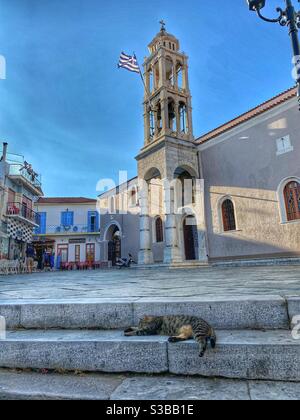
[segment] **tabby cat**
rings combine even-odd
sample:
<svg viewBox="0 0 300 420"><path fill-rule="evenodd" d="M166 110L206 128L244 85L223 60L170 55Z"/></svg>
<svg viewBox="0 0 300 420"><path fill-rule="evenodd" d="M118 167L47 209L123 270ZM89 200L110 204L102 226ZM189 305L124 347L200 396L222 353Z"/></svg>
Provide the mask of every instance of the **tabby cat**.
<svg viewBox="0 0 300 420"><path fill-rule="evenodd" d="M191 316L164 316L160 317L146 316L139 322L139 327L131 327L125 331L125 336L137 336L160 335L170 336L169 342L174 343L187 340L194 338L200 346L200 352L199 356L203 357L207 349L208 341L214 349L216 345L216 335L214 329L205 321L199 318Z"/></svg>

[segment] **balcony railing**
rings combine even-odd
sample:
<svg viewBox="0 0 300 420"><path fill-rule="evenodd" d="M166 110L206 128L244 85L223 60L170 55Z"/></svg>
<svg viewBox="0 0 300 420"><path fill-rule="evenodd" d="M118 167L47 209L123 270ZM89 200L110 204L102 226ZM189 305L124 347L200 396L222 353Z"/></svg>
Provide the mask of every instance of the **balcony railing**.
<svg viewBox="0 0 300 420"><path fill-rule="evenodd" d="M101 230L97 229L97 226L93 224L89 226L85 224L76 224L72 225L48 225L47 224L46 229L39 229L37 234L57 234L66 235L70 234L74 235L79 234L84 234L97 233Z"/></svg>
<svg viewBox="0 0 300 420"><path fill-rule="evenodd" d="M16 217L20 217L27 220L36 225L40 225L40 215L29 208L24 204L19 202L15 202L11 203L8 203L7 207L7 211L6 215L11 217L15 216Z"/></svg>
<svg viewBox="0 0 300 420"><path fill-rule="evenodd" d="M9 176L20 176L24 178L33 185L38 188L41 188L42 183L41 182L41 176L36 174L34 171L31 171L27 169L21 164L10 164L9 169Z"/></svg>

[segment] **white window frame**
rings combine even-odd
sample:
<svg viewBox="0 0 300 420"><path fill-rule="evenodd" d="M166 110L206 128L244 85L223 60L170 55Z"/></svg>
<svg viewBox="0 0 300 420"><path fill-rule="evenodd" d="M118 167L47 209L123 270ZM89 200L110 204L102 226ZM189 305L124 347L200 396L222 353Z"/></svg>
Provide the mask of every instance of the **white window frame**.
<svg viewBox="0 0 300 420"><path fill-rule="evenodd" d="M287 212L285 198L284 191L286 186L291 182L296 182L300 184L300 178L292 176L293 177L288 177L283 179L279 185L278 189L277 190L277 195L279 208L280 216L280 220L281 224L291 224L300 223L300 220L293 220L289 221L287 216Z"/></svg>
<svg viewBox="0 0 300 420"><path fill-rule="evenodd" d="M291 143L290 135L287 135L276 140L277 150L277 156L281 156L282 155L293 151L294 149L294 148ZM286 144L283 143L286 142ZM282 148L281 146L282 144Z"/></svg>
<svg viewBox="0 0 300 420"><path fill-rule="evenodd" d="M226 234L226 235L234 233L240 231L238 224L238 220L236 208L236 203L234 199L230 195L226 195L226 196L221 197L218 202L218 210L219 228L219 232L222 234ZM222 208L223 204L226 200L230 200L233 203L234 209L235 220L236 228L235 230L225 231L224 229L224 225Z"/></svg>
<svg viewBox="0 0 300 420"><path fill-rule="evenodd" d="M157 216L153 218L152 231L152 236L154 245L155 244L164 244L165 242L165 227L164 218L162 216L158 215ZM159 217L162 221L163 229L163 242L157 242L156 227L156 222Z"/></svg>

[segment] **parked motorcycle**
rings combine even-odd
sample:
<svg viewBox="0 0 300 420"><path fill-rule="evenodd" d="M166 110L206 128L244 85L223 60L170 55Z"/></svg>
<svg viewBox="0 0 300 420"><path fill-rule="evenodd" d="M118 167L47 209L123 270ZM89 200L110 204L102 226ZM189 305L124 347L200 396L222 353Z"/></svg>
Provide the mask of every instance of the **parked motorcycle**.
<svg viewBox="0 0 300 420"><path fill-rule="evenodd" d="M133 260L133 256L130 254L127 256L130 258L119 258L116 263L116 265L120 268L118 269L126 268L130 268L132 264L138 264Z"/></svg>

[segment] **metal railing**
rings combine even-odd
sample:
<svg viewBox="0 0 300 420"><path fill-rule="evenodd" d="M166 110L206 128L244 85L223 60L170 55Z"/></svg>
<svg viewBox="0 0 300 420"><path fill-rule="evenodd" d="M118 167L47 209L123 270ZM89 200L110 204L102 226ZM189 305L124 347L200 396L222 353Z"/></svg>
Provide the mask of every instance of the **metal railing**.
<svg viewBox="0 0 300 420"><path fill-rule="evenodd" d="M41 232L40 234L80 234L97 233L100 231L98 227L98 230L96 225L93 225L89 226L85 224L75 224L73 225L47 225L46 228L45 232Z"/></svg>
<svg viewBox="0 0 300 420"><path fill-rule="evenodd" d="M40 224L40 216L39 214L35 212L23 203L17 202L11 202L7 204L7 210L6 215L9 216L18 216L38 225Z"/></svg>
<svg viewBox="0 0 300 420"><path fill-rule="evenodd" d="M10 164L9 167L9 176L21 176L27 180L29 182L36 187L41 188L42 183L41 182L41 176L37 174L33 171L31 171L27 169L21 164Z"/></svg>

